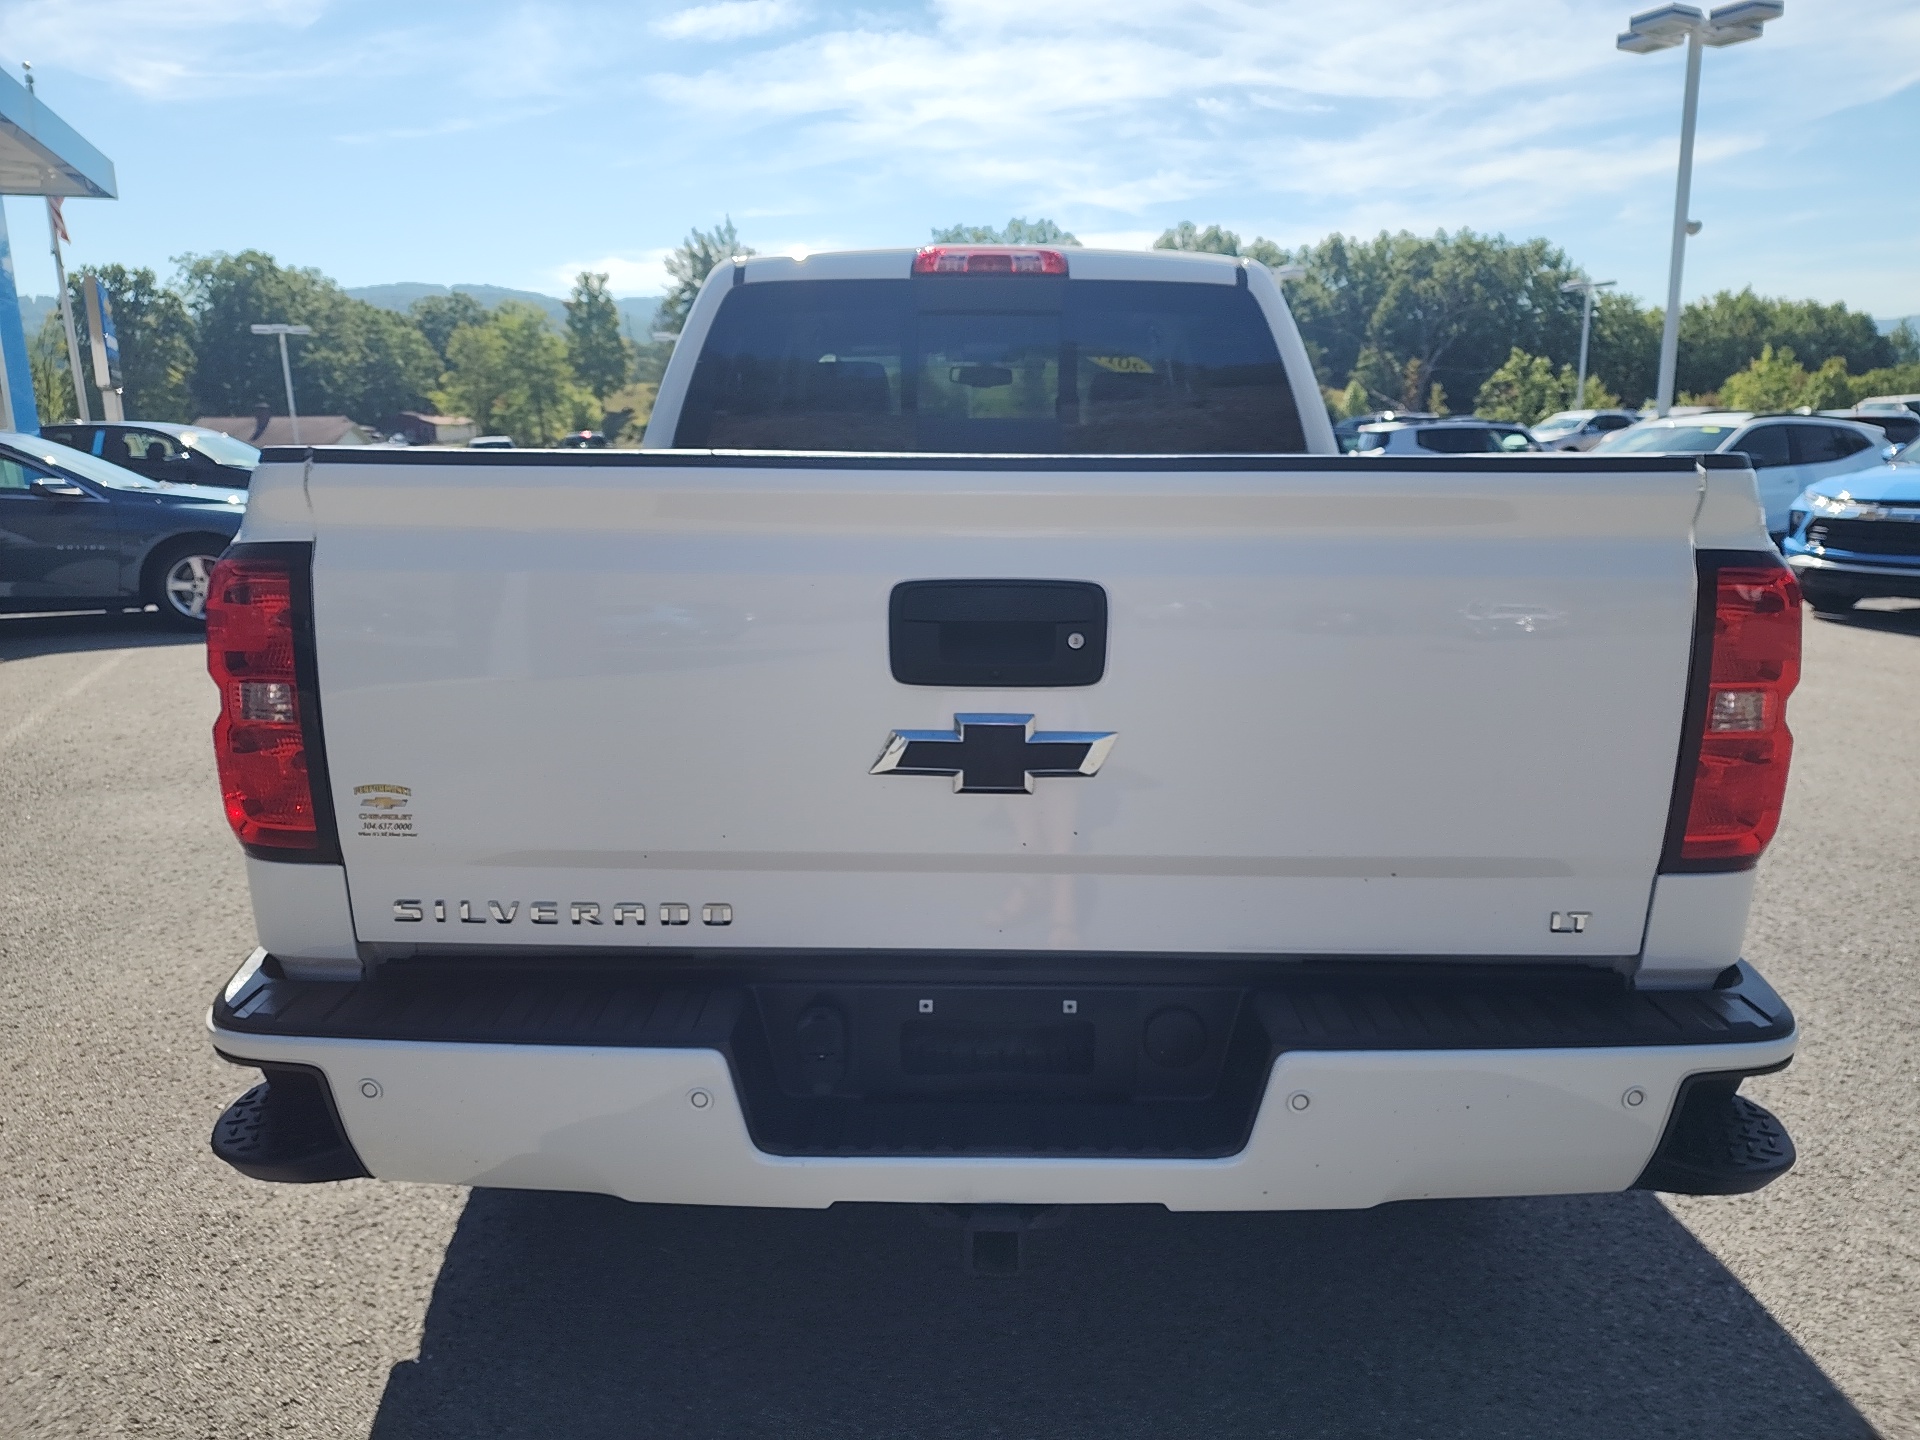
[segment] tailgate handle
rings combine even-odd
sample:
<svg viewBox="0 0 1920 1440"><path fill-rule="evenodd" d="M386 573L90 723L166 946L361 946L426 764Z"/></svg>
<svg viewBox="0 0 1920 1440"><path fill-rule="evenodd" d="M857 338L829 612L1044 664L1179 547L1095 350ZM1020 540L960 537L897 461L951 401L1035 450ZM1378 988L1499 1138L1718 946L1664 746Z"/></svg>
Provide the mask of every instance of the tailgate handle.
<svg viewBox="0 0 1920 1440"><path fill-rule="evenodd" d="M1092 685L1103 677L1107 645L1108 596L1100 585L1078 580L908 580L893 587L889 608L890 663L893 676L900 683L931 686L1048 687Z"/></svg>

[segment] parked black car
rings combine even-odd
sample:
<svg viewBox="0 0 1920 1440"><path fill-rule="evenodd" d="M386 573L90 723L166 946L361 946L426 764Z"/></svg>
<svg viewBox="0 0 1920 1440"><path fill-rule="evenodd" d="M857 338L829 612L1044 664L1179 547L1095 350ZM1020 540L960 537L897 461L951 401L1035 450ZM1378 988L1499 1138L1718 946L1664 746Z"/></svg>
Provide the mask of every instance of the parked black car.
<svg viewBox="0 0 1920 1440"><path fill-rule="evenodd" d="M261 456L257 448L221 432L196 426L165 422L54 423L40 427L42 436L151 478L171 483L246 489Z"/></svg>
<svg viewBox="0 0 1920 1440"><path fill-rule="evenodd" d="M0 612L156 606L163 623L184 628L203 627L211 567L242 524L246 498L244 490L162 483L40 436L0 432Z"/></svg>

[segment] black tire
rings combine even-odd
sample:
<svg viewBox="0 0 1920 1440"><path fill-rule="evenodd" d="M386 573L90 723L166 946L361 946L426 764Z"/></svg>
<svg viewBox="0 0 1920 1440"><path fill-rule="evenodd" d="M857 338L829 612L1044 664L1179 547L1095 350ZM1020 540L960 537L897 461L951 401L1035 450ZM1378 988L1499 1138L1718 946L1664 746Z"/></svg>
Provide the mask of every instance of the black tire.
<svg viewBox="0 0 1920 1440"><path fill-rule="evenodd" d="M169 628L198 631L205 628L205 608L212 568L227 542L217 537L189 537L169 542L157 549L149 561L142 600L156 606L160 623Z"/></svg>
<svg viewBox="0 0 1920 1440"><path fill-rule="evenodd" d="M1817 614L1835 616L1850 613L1858 597L1803 575L1800 580L1803 597Z"/></svg>

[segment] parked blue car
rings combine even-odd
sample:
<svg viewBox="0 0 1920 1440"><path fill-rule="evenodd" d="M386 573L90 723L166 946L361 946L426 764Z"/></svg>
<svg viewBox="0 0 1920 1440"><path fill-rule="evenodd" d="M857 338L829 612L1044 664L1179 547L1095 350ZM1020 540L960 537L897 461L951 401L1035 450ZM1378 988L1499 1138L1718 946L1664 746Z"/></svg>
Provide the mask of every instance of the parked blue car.
<svg viewBox="0 0 1920 1440"><path fill-rule="evenodd" d="M1907 451L1888 464L1819 481L1807 487L1789 509L1789 530L1780 548L1800 581L1804 596L1817 612L1845 612L1861 599L1890 596L1920 598L1920 456Z"/></svg>
<svg viewBox="0 0 1920 1440"><path fill-rule="evenodd" d="M237 532L245 512L245 491L157 482L93 456L38 436L0 431L0 611L11 612L155 606L163 623L183 628L203 628L211 565Z"/></svg>

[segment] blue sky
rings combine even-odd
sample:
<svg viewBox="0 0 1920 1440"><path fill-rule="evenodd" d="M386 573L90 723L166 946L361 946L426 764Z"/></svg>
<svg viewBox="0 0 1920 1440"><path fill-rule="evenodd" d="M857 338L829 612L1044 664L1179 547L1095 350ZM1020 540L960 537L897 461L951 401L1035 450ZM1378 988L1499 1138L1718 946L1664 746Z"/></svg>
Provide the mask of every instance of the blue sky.
<svg viewBox="0 0 1920 1440"><path fill-rule="evenodd" d="M1265 0L933 0L933 4L811 0L518 4L479 0L11 0L0 12L0 63L33 62L41 97L117 162L121 199L68 204L76 260L167 266L174 254L259 247L352 285L398 280L483 282L560 292L578 268L608 269L620 294L661 289L660 256L688 230L728 214L763 252L920 243L937 224L1048 215L1093 243L1139 246L1181 218L1298 244L1337 230L1461 228L1554 239L1593 275L1649 298L1663 295L1682 71L1681 51L1633 57L1612 48L1632 4L1563 0ZM1765 293L1840 300L1882 316L1920 313L1920 5L1911 0L1794 0L1762 41L1706 53L1694 213L1706 226L1689 251L1688 294L1750 284ZM52 291L38 201L6 201L23 291Z"/></svg>

